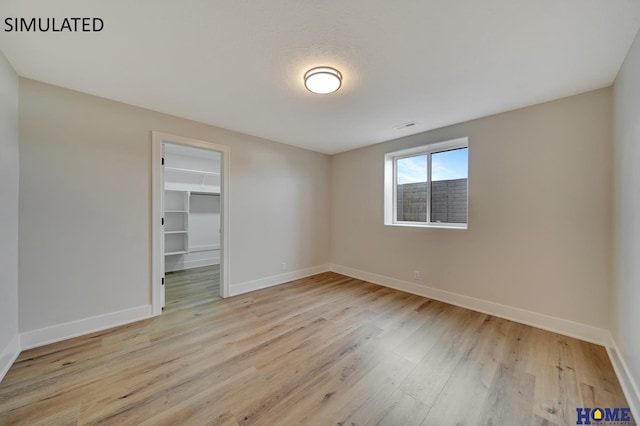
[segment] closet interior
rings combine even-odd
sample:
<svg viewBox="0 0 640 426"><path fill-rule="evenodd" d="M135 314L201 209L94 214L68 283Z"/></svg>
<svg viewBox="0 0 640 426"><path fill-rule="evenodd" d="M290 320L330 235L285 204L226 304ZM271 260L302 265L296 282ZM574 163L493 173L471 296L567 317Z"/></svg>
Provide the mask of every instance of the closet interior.
<svg viewBox="0 0 640 426"><path fill-rule="evenodd" d="M164 149L164 222L165 273L220 265L220 186L221 156L219 152L165 143Z"/></svg>

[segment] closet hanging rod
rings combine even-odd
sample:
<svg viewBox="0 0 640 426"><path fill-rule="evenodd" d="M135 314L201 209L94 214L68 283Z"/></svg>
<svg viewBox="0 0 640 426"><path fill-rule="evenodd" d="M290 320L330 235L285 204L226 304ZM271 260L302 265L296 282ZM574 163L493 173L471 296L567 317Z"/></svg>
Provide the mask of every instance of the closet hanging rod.
<svg viewBox="0 0 640 426"><path fill-rule="evenodd" d="M194 191L190 191L190 194L193 195L201 195L214 196L218 196L221 194L218 192L210 192Z"/></svg>

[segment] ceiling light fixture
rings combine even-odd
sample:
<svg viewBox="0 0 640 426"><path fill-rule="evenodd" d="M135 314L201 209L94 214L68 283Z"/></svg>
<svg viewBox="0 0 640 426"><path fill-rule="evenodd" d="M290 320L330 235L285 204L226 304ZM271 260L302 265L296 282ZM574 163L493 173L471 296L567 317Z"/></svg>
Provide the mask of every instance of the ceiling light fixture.
<svg viewBox="0 0 640 426"><path fill-rule="evenodd" d="M306 72L304 76L305 87L311 92L319 94L327 94L335 92L341 87L342 79L342 74L337 70L332 67L321 67L313 68Z"/></svg>

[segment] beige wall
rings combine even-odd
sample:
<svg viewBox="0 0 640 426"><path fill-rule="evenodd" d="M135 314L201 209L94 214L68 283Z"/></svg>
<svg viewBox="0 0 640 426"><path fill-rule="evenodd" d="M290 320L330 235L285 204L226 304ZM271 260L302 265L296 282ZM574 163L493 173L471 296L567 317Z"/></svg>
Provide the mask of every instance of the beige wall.
<svg viewBox="0 0 640 426"><path fill-rule="evenodd" d="M18 128L18 77L2 53L0 51L0 272L0 380L9 363L13 361L13 357L17 348L12 349L10 345L12 341L17 345L18 327L18 214L19 151Z"/></svg>
<svg viewBox="0 0 640 426"><path fill-rule="evenodd" d="M614 163L615 167L614 192L614 251L612 296L612 334L622 356L630 370L631 379L636 382L635 399L636 409L640 411L640 370L640 333L638 329L640 325L640 99L640 33L636 38L614 84Z"/></svg>
<svg viewBox="0 0 640 426"><path fill-rule="evenodd" d="M19 319L22 332L150 304L150 226L151 152L150 131L155 130L227 145L231 148L230 210L230 285L281 274L280 262L287 262L289 272L327 263L329 254L329 204L330 158L324 155L25 79L20 79L20 282Z"/></svg>
<svg viewBox="0 0 640 426"><path fill-rule="evenodd" d="M608 328L611 233L611 89L601 89L596 91L436 130L336 155L332 159L332 263L393 278L598 327ZM469 230L392 227L383 225L383 157L386 152L467 136L469 140ZM421 271L421 280L413 281L413 270Z"/></svg>

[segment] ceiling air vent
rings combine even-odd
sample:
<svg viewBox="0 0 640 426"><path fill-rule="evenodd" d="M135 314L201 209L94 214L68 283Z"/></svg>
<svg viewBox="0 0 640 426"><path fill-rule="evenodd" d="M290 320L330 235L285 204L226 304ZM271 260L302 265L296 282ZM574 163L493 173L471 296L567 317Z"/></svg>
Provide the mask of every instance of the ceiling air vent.
<svg viewBox="0 0 640 426"><path fill-rule="evenodd" d="M393 129L397 130L401 130L415 125L416 124L415 121L412 121L408 122L400 124L393 126Z"/></svg>

